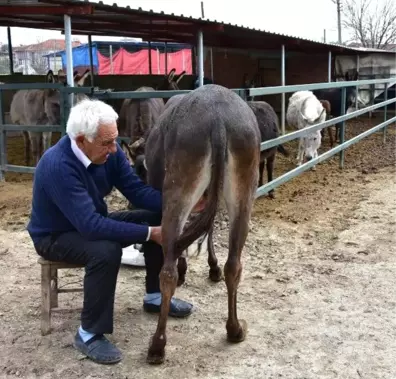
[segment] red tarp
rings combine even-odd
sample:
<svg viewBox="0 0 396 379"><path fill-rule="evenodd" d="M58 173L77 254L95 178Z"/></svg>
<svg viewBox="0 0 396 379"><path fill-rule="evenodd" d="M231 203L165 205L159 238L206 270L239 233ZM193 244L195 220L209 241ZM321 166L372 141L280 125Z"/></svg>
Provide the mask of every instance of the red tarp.
<svg viewBox="0 0 396 379"><path fill-rule="evenodd" d="M113 56L113 75L149 75L149 60L148 49L143 50L133 53L128 52L124 48L120 48ZM177 74L185 70L187 74L192 74L192 60L191 49L184 49L177 52L167 54L168 62L168 73L172 68L176 68L176 74ZM165 53L161 53L157 50L151 50L151 59L152 75L165 74ZM98 60L99 64L98 75L111 75L111 69L110 58L103 56L98 50Z"/></svg>

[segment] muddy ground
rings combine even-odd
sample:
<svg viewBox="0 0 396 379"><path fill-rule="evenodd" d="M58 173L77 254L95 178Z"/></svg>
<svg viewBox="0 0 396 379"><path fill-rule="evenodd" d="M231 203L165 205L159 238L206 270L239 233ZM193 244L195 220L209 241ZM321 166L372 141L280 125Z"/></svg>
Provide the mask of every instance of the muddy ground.
<svg viewBox="0 0 396 379"><path fill-rule="evenodd" d="M169 319L167 361L160 367L147 366L145 360L149 340L155 329L157 317L145 314L142 309L144 270L123 266L120 271L115 306L115 332L110 338L123 350L124 358L120 364L113 366L100 366L80 356L70 345L79 322L78 310L53 315L53 332L42 338L40 334L40 269L36 262L37 258L25 228L29 217L31 197L30 175L9 174L6 183L0 183L0 345L0 378L7 378L171 378L288 378L292 379L343 378L391 379L396 377L395 286L395 133L393 127L389 131L387 144L383 146L381 133L372 136L346 151L345 170L338 170L338 157L319 165L316 172L307 172L276 189L276 199L261 198L256 201L251 229L243 254L244 269L238 297L239 316L249 323L248 337L242 344L230 345L225 340L225 323L227 315L227 296L224 282L213 284L207 280L208 269L205 255L190 260L186 284L177 289L177 295L194 303L198 310L187 320ZM225 216L220 216L216 226L215 239L216 253L223 267L227 254L227 224ZM82 270L61 270L60 286L81 285ZM290 158L278 157L276 176L294 168L296 143L285 145L293 152ZM21 139L10 137L8 151L13 164L23 164ZM359 119L348 123L348 138L362 132L379 121ZM82 294L60 294L60 307L81 307ZM111 209L123 209L127 203L114 193L108 200ZM327 137L321 151L328 150Z"/></svg>

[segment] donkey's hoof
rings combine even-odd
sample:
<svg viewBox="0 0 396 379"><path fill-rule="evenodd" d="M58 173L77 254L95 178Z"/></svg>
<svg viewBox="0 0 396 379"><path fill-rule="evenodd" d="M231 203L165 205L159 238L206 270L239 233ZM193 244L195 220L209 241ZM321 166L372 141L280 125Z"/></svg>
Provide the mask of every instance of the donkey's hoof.
<svg viewBox="0 0 396 379"><path fill-rule="evenodd" d="M236 343L244 341L246 337L247 331L247 323L245 320L241 319L239 321L239 327L234 331L236 332L229 330L227 332L227 340L230 342Z"/></svg>
<svg viewBox="0 0 396 379"><path fill-rule="evenodd" d="M270 191L268 194L268 197L271 199L275 199L275 196L274 191Z"/></svg>
<svg viewBox="0 0 396 379"><path fill-rule="evenodd" d="M165 359L165 349L155 349L152 347L150 347L147 356L147 362L152 365L158 365L163 363Z"/></svg>
<svg viewBox="0 0 396 379"><path fill-rule="evenodd" d="M221 268L217 266L218 267L212 268L209 271L209 277L212 282L218 282L222 281L223 277Z"/></svg>

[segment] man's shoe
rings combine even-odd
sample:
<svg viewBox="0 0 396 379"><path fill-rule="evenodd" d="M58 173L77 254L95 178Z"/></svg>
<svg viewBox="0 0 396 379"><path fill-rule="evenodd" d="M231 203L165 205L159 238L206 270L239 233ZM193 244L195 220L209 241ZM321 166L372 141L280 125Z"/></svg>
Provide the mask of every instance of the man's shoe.
<svg viewBox="0 0 396 379"><path fill-rule="evenodd" d="M110 342L105 336L101 335L96 335L86 342L84 343L78 331L77 332L74 339L74 347L83 354L92 360L97 363L104 364L113 364L118 362L122 360L122 355L119 349Z"/></svg>
<svg viewBox="0 0 396 379"><path fill-rule="evenodd" d="M145 261L144 254L138 250L133 246L129 246L125 248L123 248L122 253L121 262L122 264L134 266L139 267L145 267Z"/></svg>
<svg viewBox="0 0 396 379"><path fill-rule="evenodd" d="M193 305L189 303L179 299L172 297L170 305L169 316L179 318L188 317L193 311ZM143 306L144 310L149 313L160 313L160 305L151 303L148 301L144 301Z"/></svg>

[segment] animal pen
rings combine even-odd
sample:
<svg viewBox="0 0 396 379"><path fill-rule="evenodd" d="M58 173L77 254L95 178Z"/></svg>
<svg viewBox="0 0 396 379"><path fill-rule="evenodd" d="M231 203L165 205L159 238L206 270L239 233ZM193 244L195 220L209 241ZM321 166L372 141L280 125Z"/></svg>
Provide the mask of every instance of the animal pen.
<svg viewBox="0 0 396 379"><path fill-rule="evenodd" d="M171 91L137 92L133 91L123 92L94 92L89 88L81 88L65 87L55 84L6 84L0 86L0 138L1 160L1 179L5 172L15 172L34 173L35 168L31 167L10 165L7 163L6 136L7 131L23 131L27 130L38 132L51 131L65 133L65 122L69 109L68 94L81 92L90 94L91 96L102 100L121 99L169 98L175 95L188 93L190 90ZM341 144L316 158L258 188L257 197L261 196L305 171L340 152L340 167L343 168L345 149L373 133L383 130L385 143L387 127L393 123L396 124L396 116L387 120L387 110L389 105L396 104L396 98L387 100L387 88L385 94L385 101L367 107L347 114L344 104L343 115L286 135L261 143L261 151L307 135L313 132L342 122L341 133ZM30 126L5 124L1 104L3 90L18 89L43 89L41 88L58 89L61 94L61 119L62 125ZM303 85L270 87L245 89L232 89L241 97L287 93L305 90L312 90L332 88L342 88L342 97L340 101L345 104L346 87L365 85L385 84L385 87L395 79L387 79L369 80L352 82L320 83ZM347 141L344 140L345 132L345 121L383 107L384 107L384 121L363 133Z"/></svg>
<svg viewBox="0 0 396 379"><path fill-rule="evenodd" d="M7 131L58 132L64 134L68 114L70 107L70 97L79 92L102 100L160 98L168 98L178 94L188 93L190 90L145 92L125 91L106 92L94 90L93 86L78 88L74 87L71 36L72 32L88 34L90 43L92 34L120 36L124 35L147 37L151 39L174 41L178 38L184 40L179 42L191 43L195 39L197 46L197 67L199 86L204 84L204 34L208 32L208 44L214 44L216 34L227 32L220 44L231 49L239 29L253 33L252 29L236 27L200 19L191 25L191 18L179 17L178 21L186 23L164 26L161 22L165 16L158 14L114 6L78 1L72 5L65 1L54 2L48 0L31 2L25 6L1 6L0 25L11 26L20 26L64 30L66 43L67 87L56 84L39 84L25 83L0 85L0 179L4 179L4 173L9 172L34 173L35 168L8 164L6 146ZM332 53L328 51L328 82L285 86L285 45L292 37L282 36L281 50L281 86L247 88L236 88L232 90L245 99L257 96L282 95L282 136L262 143L261 151L304 136L311 133L341 122L341 144L316 158L290 171L259 188L256 196L259 197L330 157L338 153L340 157L340 168L344 163L345 149L373 133L383 130L385 140L387 127L396 122L396 117L387 119L388 106L396 102L396 98L388 99L388 85L395 83L396 78L342 82L331 82L332 64ZM60 105L61 117L61 125L30 126L24 125L13 125L5 123L2 96L5 90L19 90L21 89L56 89L60 91L61 99ZM341 116L301 130L285 134L285 123L286 93L304 90L331 89L329 88L342 88L341 102L343 111ZM384 85L384 101L347 114L345 107L346 87ZM345 121L383 107L384 109L384 122L345 142ZM136 20L147 15L153 17L149 24L143 22L131 29L129 18L134 13ZM99 22L97 31L81 23L81 19L89 19L91 16ZM270 40L264 33L257 46ZM78 17L72 28L71 17L75 13ZM24 24L21 24L21 14L30 15L27 22L27 16L23 16ZM117 13L123 13L124 19L120 20ZM253 31L258 40L260 31ZM320 46L320 51L324 52L325 46ZM334 47L343 52L344 47ZM155 27L152 20L159 20ZM53 16L47 19L45 12ZM172 20L178 16L167 16ZM9 44L11 47L11 39L9 34ZM185 34L180 34L181 27ZM91 52L91 66L93 65ZM164 37L164 32L168 37ZM157 28L154 32L153 27Z"/></svg>

